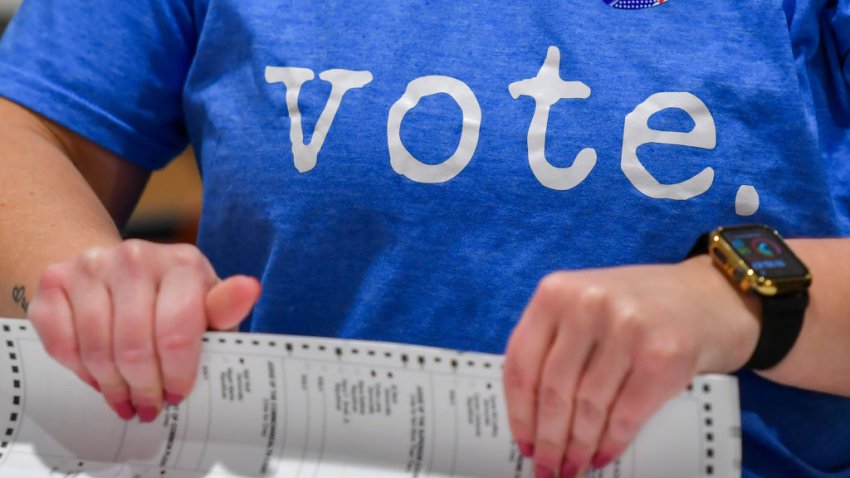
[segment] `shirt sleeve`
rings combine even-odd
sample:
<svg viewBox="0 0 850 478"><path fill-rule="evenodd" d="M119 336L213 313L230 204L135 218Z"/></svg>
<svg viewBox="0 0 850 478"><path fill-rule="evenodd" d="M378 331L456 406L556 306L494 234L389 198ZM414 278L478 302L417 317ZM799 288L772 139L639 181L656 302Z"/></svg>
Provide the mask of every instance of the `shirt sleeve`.
<svg viewBox="0 0 850 478"><path fill-rule="evenodd" d="M830 20L831 28L835 35L839 63L843 77L845 88L850 89L850 0L840 0L830 15Z"/></svg>
<svg viewBox="0 0 850 478"><path fill-rule="evenodd" d="M22 5L0 42L0 95L24 106L99 144L122 157L147 169L156 169L165 165L188 144L182 105L182 89L191 63L197 36L190 7L183 0L27 0Z"/></svg>

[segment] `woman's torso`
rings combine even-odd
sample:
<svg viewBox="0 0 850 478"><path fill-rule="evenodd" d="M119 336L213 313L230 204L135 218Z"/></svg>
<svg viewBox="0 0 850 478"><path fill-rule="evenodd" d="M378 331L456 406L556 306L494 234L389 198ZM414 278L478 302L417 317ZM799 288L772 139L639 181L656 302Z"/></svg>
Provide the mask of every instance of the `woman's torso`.
<svg viewBox="0 0 850 478"><path fill-rule="evenodd" d="M743 9L739 2L675 0L655 8L619 11L598 0L523 2L333 2L269 2L209 0L193 7L200 39L184 92L186 118L204 175L205 197L200 243L221 274L249 273L263 278L264 293L247 326L250 330L391 340L499 353L540 277L554 270L682 260L699 233L721 224L765 222L789 236L843 236L845 219L833 180L836 159L823 153L808 90L802 87L785 11L777 2L757 1ZM784 401L822 404L783 428L818 423L807 433L843 434L845 451L817 451L784 428L765 433L769 455L792 451L786 465L850 469L849 431L830 430L811 418L820 413L850 417L848 402L790 391ZM775 409L750 400L769 386L749 376L743 381L745 417L770 424Z"/></svg>

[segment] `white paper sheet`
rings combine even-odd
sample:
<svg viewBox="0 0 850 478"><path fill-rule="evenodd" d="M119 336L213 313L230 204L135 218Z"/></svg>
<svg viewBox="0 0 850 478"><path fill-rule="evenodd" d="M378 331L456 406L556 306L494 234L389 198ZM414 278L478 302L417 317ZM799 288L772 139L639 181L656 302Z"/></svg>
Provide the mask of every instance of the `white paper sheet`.
<svg viewBox="0 0 850 478"><path fill-rule="evenodd" d="M99 395L47 356L36 334L27 321L0 319L0 477L194 478L255 477L308 478L525 478L533 476L533 462L522 458L511 438L501 386L502 357L382 343L268 335L207 333L195 390L179 407L168 407L154 423L124 422L114 415ZM737 382L731 377L707 376L696 379L689 390L668 403L646 426L623 457L602 470L588 472L593 478L740 477L740 437Z"/></svg>

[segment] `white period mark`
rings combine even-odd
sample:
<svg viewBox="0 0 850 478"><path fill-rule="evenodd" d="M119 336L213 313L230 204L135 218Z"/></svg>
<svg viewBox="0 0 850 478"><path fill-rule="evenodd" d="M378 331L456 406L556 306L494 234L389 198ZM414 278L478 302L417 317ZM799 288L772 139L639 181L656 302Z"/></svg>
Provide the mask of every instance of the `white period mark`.
<svg viewBox="0 0 850 478"><path fill-rule="evenodd" d="M758 210L760 203L759 196L755 188L750 185L741 185L737 192L735 202L735 212L740 216L751 216Z"/></svg>

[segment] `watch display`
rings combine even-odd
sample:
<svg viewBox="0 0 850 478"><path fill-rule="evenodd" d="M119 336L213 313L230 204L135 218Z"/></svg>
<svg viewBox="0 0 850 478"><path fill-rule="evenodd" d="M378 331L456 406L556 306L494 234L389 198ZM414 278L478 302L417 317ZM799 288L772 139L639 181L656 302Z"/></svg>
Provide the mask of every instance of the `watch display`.
<svg viewBox="0 0 850 478"><path fill-rule="evenodd" d="M778 278L801 277L806 275L808 271L802 263L785 245L775 232L764 226L725 227L720 234L735 253L752 269L758 274L767 278Z"/></svg>

